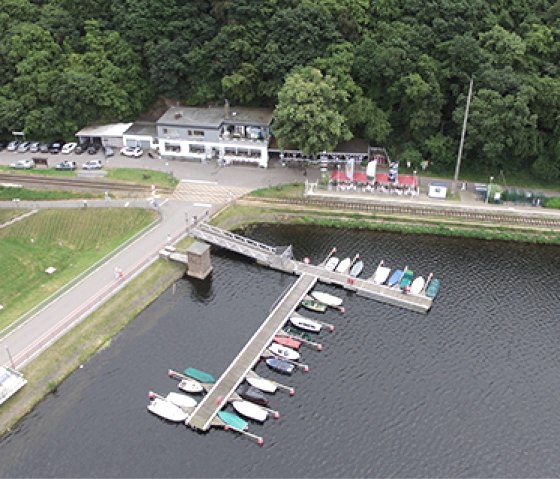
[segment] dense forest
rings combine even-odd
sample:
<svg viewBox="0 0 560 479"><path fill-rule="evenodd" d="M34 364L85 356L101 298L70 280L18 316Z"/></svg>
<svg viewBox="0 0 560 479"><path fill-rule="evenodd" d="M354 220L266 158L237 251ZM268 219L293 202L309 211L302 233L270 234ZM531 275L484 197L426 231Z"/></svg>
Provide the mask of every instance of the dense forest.
<svg viewBox="0 0 560 479"><path fill-rule="evenodd" d="M450 171L455 163L470 79L475 80L462 167L482 171L525 171L549 180L560 179L560 1L544 0L55 0L0 0L0 130L5 138L14 130L25 130L30 138L45 139L73 135L80 127L97 122L133 120L162 97L190 105L220 104L227 98L231 104L276 107L273 130L280 144L296 144L309 153L317 153L355 135L387 148L402 161L430 160L435 169Z"/></svg>

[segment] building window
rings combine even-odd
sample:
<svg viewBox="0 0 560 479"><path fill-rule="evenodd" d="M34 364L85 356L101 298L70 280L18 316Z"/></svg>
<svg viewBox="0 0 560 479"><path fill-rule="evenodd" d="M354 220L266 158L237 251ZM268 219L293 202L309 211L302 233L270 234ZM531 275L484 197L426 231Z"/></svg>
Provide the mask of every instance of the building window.
<svg viewBox="0 0 560 479"><path fill-rule="evenodd" d="M163 128L163 135L167 137L174 138L178 138L179 136L179 130L175 128Z"/></svg>
<svg viewBox="0 0 560 479"><path fill-rule="evenodd" d="M164 143L164 150L165 152L180 153L181 149L181 148L180 144L166 143Z"/></svg>
<svg viewBox="0 0 560 479"><path fill-rule="evenodd" d="M204 137L205 136L205 132L202 130L188 130L188 136L200 137Z"/></svg>

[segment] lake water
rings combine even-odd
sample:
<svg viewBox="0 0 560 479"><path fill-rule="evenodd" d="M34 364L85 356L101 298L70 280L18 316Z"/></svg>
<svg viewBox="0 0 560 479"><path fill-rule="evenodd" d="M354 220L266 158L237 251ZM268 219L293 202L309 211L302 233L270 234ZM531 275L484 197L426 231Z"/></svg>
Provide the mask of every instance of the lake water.
<svg viewBox="0 0 560 479"><path fill-rule="evenodd" d="M336 324L335 333L321 332L322 352L302 349L304 363L310 364L310 372L279 377L259 364L257 372L296 387L295 397L278 391L271 399L271 406L281 411L281 419L251 425L251 431L265 437L263 448L248 439L217 429L205 434L165 422L146 412L148 390L166 394L178 385L166 376L167 368L198 367L219 376L266 317L277 298L295 281L295 277L266 269L233 254L216 251L213 257L214 272L208 281L180 280L173 295L171 287L104 350L63 382L55 395L49 396L0 443L0 476L5 477L492 477L560 477L560 397L559 248L484 241L288 226L254 228L249 236L274 245L293 244L295 256L319 262L335 244L341 257L360 254L367 264L363 276L371 275L380 259L395 268L405 265L426 277L432 270L442 282L442 290L428 315L405 311L326 286L320 289L344 296L347 313L327 312L324 319Z"/></svg>

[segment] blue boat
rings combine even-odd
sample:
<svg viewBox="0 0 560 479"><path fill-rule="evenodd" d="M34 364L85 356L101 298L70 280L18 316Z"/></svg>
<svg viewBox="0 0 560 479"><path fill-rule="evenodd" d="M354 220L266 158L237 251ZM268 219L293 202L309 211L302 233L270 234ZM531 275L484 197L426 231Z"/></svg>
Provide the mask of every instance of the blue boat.
<svg viewBox="0 0 560 479"><path fill-rule="evenodd" d="M400 280L403 274L403 270L397 269L392 273L387 282L387 286L391 287L395 286Z"/></svg>
<svg viewBox="0 0 560 479"><path fill-rule="evenodd" d="M432 279L428 284L425 293L426 296L432 299L435 299L439 291L440 287L440 280L436 279Z"/></svg>
<svg viewBox="0 0 560 479"><path fill-rule="evenodd" d="M274 358L266 359L266 363L269 368L273 369L273 370L282 374L291 375L295 369L294 365L288 362L281 359Z"/></svg>

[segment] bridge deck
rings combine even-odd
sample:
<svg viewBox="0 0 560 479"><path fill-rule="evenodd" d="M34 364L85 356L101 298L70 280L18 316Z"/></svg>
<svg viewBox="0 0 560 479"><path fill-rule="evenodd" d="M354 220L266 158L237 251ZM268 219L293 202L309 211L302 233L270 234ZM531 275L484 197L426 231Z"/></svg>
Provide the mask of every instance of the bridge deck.
<svg viewBox="0 0 560 479"><path fill-rule="evenodd" d="M268 317L213 387L199 404L186 422L189 427L205 431L209 429L215 416L255 364L272 340L275 334L281 329L288 317L296 308L302 299L315 284L318 279L314 276L303 273L280 301Z"/></svg>

